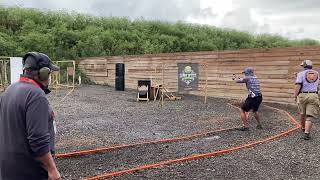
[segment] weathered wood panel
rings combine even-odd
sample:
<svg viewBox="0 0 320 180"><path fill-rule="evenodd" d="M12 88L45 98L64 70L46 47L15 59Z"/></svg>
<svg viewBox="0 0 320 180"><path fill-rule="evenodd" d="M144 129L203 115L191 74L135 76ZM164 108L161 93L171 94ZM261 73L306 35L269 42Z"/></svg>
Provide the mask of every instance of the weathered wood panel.
<svg viewBox="0 0 320 180"><path fill-rule="evenodd" d="M261 85L265 100L270 101L284 103L293 103L292 93L293 93L295 73L301 70L300 64L302 60L307 59L313 60L316 70L320 68L320 46L315 47L295 48L261 49L245 49L236 51L194 52L163 54L152 54L137 56L93 57L80 59L79 66L93 81L99 84L108 84L114 87L115 79L115 63L125 63L125 82L126 88L136 89L137 81L141 79L149 79L156 83L161 83L162 73L162 67L164 64L164 84L172 91L177 91L178 77L178 70L177 63L199 63L199 89L203 88L205 84L205 73L204 68L201 64L208 63L208 95L211 96L229 98L244 98L246 94L246 90L244 85L234 83L231 79L233 73L240 75L244 68L249 66L254 68L256 74L261 81ZM189 94L204 95L202 91L196 91Z"/></svg>

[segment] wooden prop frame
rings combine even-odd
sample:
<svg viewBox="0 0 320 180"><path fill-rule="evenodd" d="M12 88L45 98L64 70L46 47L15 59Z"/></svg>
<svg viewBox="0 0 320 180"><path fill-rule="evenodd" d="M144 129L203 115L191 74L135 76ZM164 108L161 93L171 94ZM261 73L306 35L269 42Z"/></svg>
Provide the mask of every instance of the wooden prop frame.
<svg viewBox="0 0 320 180"><path fill-rule="evenodd" d="M153 74L152 72L152 77L151 79L152 83L152 87L157 89L155 93L154 94L154 101L156 101L159 93L161 94L160 101L161 106L164 106L164 99L165 97L170 100L178 100L182 98L174 95L167 89L165 85L165 81L164 77L165 69L167 66L162 60L161 66L160 66L155 67ZM203 86L198 88L198 91L200 91L204 98L204 102L205 104L207 103L208 91L208 66L209 66L207 62L202 62L204 63L199 63L199 65L204 72L204 80L205 82ZM158 74L156 73L161 73L161 83L155 84L154 78L154 74Z"/></svg>
<svg viewBox="0 0 320 180"><path fill-rule="evenodd" d="M170 96L166 93L170 93L169 92L166 88L164 84L165 84L164 80L164 76L166 65L164 62L165 61L162 61L160 66L156 66L154 69L154 72L152 74L152 79L151 77L152 84L152 88L156 89L155 93L153 93L154 97L153 96L154 101L156 101L159 93L161 93L161 96L159 100L162 108L164 105L164 96L166 96L169 100L170 98ZM156 73L161 73L161 76L160 81L156 82L157 81L154 81L154 74L158 74ZM157 79L159 79L158 77ZM171 93L170 95L172 95Z"/></svg>
<svg viewBox="0 0 320 180"><path fill-rule="evenodd" d="M200 91L202 91L204 97L204 101L205 105L207 103L208 89L208 68L209 66L207 62L203 62L205 63L200 63L201 70L202 69L203 69L205 73L205 83L203 88L199 88Z"/></svg>
<svg viewBox="0 0 320 180"><path fill-rule="evenodd" d="M9 61L8 57L0 57L0 91L5 91L6 88L9 84L8 75L9 69L7 69L9 62L10 64L10 59Z"/></svg>
<svg viewBox="0 0 320 180"><path fill-rule="evenodd" d="M53 88L58 89L60 89L64 87L67 88L72 88L72 92L75 88L75 80L76 72L75 74L76 66L76 62L74 61L55 61L55 62L59 67L59 65L64 63L71 64L72 62L72 66L67 66L67 71L66 76L67 83L65 84L61 83L61 69L59 72L55 72L52 74L52 78ZM70 86L69 80L69 77L72 76L72 81Z"/></svg>

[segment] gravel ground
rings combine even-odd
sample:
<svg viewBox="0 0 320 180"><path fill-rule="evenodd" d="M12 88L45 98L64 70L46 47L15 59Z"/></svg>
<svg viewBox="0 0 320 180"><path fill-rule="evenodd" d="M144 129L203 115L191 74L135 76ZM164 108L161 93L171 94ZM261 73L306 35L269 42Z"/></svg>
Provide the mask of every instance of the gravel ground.
<svg viewBox="0 0 320 180"><path fill-rule="evenodd" d="M52 93L49 98L57 114L57 124L58 128L57 147L58 153L122 144L126 144L174 137L223 128L237 127L241 124L238 110L226 104L228 100L213 98L209 98L208 104L203 104L202 98L194 96L184 96L182 100L171 102L166 101L163 108L159 107L159 102L135 102L135 91L120 92L108 87L98 86L86 86L78 89L61 103L62 98L67 93L61 91ZM308 143L301 140L301 133L297 132L285 138L249 149L214 158L208 158L145 171L129 175L124 175L113 179L283 179L308 178L315 179L319 177L317 166L319 157L317 153L319 149L316 145L317 139L316 134L319 129L315 129L314 139ZM172 143L140 146L99 154L67 159L58 159L57 163L64 179L76 179L131 168L138 166L201 153L206 153L238 145L267 137L293 127L283 113L261 106L263 130L256 130L254 121L250 122L251 128L250 132L231 131L212 134L206 137ZM295 112L294 107L271 104L283 109Z"/></svg>
<svg viewBox="0 0 320 180"><path fill-rule="evenodd" d="M158 101L154 102L135 102L135 91L115 91L111 88L100 86L87 86L76 90L74 94L68 96L60 103L67 92L58 91L58 93L53 92L49 97L51 103L57 115L56 121L58 130L57 145L58 152L66 152L112 145L117 144L126 144L136 142L151 140L156 140L178 136L217 129L235 127L240 125L239 115L238 110L230 106L226 105L226 100L222 99L209 99L209 104L203 104L201 97L191 96L186 96L180 101L166 101L162 109Z"/></svg>
<svg viewBox="0 0 320 180"><path fill-rule="evenodd" d="M301 139L303 132L297 131L287 137L262 145L256 147L252 149L243 150L219 157L209 158L172 165L157 169L154 169L133 174L121 176L113 179L196 179L300 179L308 179L312 180L316 179L320 179L320 167L319 163L320 157L320 147L318 143L320 139L320 125L318 121L316 121L312 133L312 141L305 141ZM273 104L271 105L288 111L297 118L298 118L296 107Z"/></svg>
<svg viewBox="0 0 320 180"><path fill-rule="evenodd" d="M64 168L59 169L63 172L65 178L72 179L78 179L103 173L127 169L142 165L159 162L164 160L175 159L201 153L206 153L238 145L255 140L264 138L284 130L284 128L288 128L291 126L286 122L282 120L287 117L278 118L279 117L273 116L276 120L265 126L265 130L253 130L248 132L230 131L213 134L204 138L199 138L188 141L184 141L173 143L142 146L120 150L118 150L102 154L86 156L78 158L74 158L59 160L59 166ZM265 109L266 113L272 114L271 110ZM277 125L276 129L271 127Z"/></svg>
<svg viewBox="0 0 320 180"><path fill-rule="evenodd" d="M203 104L201 97L191 96L184 96L182 100L173 102L166 102L163 108L159 107L159 102L135 102L135 91L120 92L108 87L98 86L85 86L78 89L68 97L61 101L67 93L63 91L53 92L49 97L51 103L56 112L58 129L57 148L58 153L122 144L126 144L168 138L206 131L240 126L239 111L225 103L231 102L223 99L209 98L208 104ZM142 179L276 179L320 179L320 147L318 143L320 139L320 122L316 121L312 133L312 138L309 142L301 139L303 132L297 131L286 137L252 148L242 150L219 157L201 159L144 171L113 178L129 180ZM263 130L256 130L254 121L250 122L251 128L249 132L232 131L222 132L191 140L172 143L142 146L113 151L106 153L66 159L58 159L57 163L64 179L79 179L108 172L111 172L166 160L178 158L195 154L210 152L238 145L267 137L292 127L284 114L266 107L261 106ZM266 104L286 110L298 119L297 108L293 106L289 106L274 104Z"/></svg>

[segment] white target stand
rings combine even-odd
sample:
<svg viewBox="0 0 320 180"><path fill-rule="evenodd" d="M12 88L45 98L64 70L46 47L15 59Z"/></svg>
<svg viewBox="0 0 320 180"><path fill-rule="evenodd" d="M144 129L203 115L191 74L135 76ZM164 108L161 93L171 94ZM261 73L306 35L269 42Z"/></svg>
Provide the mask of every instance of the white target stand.
<svg viewBox="0 0 320 180"><path fill-rule="evenodd" d="M23 73L23 67L22 58L20 57L10 57L10 81L11 79L10 83L12 84L19 81L21 73L22 75Z"/></svg>

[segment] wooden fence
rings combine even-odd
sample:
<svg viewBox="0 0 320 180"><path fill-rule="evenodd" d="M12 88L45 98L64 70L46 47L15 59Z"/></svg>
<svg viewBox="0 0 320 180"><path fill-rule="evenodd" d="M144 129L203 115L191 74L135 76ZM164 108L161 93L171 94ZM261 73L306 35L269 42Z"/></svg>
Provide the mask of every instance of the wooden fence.
<svg viewBox="0 0 320 180"><path fill-rule="evenodd" d="M249 66L254 68L256 74L260 79L265 102L266 101L284 103L293 103L293 93L295 74L301 70L300 64L302 60L307 59L312 60L316 69L320 68L320 46L315 47L295 48L256 49L246 49L234 51L189 52L185 53L160 54L152 55L130 56L104 57L94 57L81 59L79 63L80 68L90 79L98 84L106 84L114 86L115 82L115 63L125 63L125 87L135 89L137 86L137 81L141 79L150 79L154 82L159 82L161 78L162 65L164 65L164 84L172 91L177 91L178 87L178 68L177 63L187 63L185 62L204 64L208 64L208 95L213 97L236 98L238 99L246 97L246 90L244 85L234 83L232 80L232 74L236 74L240 75L244 68ZM199 65L199 78L200 88L204 86L205 82L205 73L204 66ZM194 91L190 94L202 95L201 91Z"/></svg>
<svg viewBox="0 0 320 180"><path fill-rule="evenodd" d="M10 71L9 67L10 62L8 57L4 57L0 56L0 92L5 90L7 86L9 86L10 82L9 84L10 75Z"/></svg>

